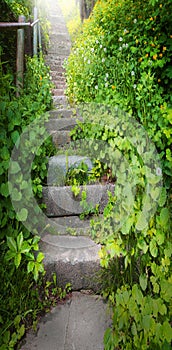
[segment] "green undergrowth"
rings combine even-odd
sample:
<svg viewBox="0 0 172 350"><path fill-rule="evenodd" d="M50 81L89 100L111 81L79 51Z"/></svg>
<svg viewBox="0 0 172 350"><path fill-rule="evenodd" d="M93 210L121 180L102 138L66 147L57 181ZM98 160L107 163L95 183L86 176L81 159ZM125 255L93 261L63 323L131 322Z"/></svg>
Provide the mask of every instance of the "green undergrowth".
<svg viewBox="0 0 172 350"><path fill-rule="evenodd" d="M1 153L0 178L1 182L0 191L1 200L0 223L0 270L1 280L0 303L0 350L17 349L17 344L22 338L29 327L36 323L39 314L43 312L60 297L65 294L53 282L48 286L46 283L46 277L43 265L43 255L39 250L39 231L31 232L25 224L29 216L29 210L33 209L31 220L35 228L39 220L38 213L34 212L34 208L29 207L30 199L33 194L39 200L42 196L42 186L46 182L47 170L47 157L55 153L51 138L46 130L45 124L48 119L46 111L51 109L52 105L51 86L50 77L48 69L45 65L43 57L39 57L27 58L26 69L24 80L24 89L20 92L20 96L16 98L15 78L8 68L8 64L0 60L0 93L1 97L0 106L0 131ZM32 154L34 159L31 173L28 173L28 178L25 177L29 168L28 163ZM36 145L41 137L42 139L42 146L36 151ZM48 298L48 293L51 293L52 288L54 288L54 298ZM10 159L15 146L14 154L15 158L10 166ZM22 136L27 130L26 138L22 141ZM11 172L11 177L9 178L9 168ZM19 152L20 147L23 150Z"/></svg>
<svg viewBox="0 0 172 350"><path fill-rule="evenodd" d="M102 245L100 256L103 269L103 295L108 298L113 310L112 325L105 333L104 340L105 350L134 349L146 349L167 350L172 348L172 266L171 262L172 248L172 180L171 176L172 160L171 144L172 140L172 108L171 91L172 85L171 62L172 52L171 1L162 2L158 0L132 1L100 0L96 5L90 18L84 22L82 34L77 38L66 66L67 88L66 93L71 104L78 104L83 119L71 133L72 139L79 145L84 154L98 161L112 171L112 176L116 178L114 194L108 192L109 200L102 217L91 221L92 237Z"/></svg>

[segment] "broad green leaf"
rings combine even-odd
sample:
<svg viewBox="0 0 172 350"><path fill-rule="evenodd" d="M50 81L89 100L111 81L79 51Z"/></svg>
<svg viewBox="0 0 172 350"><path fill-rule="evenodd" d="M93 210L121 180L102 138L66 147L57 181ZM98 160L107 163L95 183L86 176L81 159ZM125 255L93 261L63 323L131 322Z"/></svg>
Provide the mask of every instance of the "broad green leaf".
<svg viewBox="0 0 172 350"><path fill-rule="evenodd" d="M139 289L137 284L135 284L132 289L132 294L134 299L136 300L137 304L142 305L143 299L143 295L140 289Z"/></svg>
<svg viewBox="0 0 172 350"><path fill-rule="evenodd" d="M24 220L25 222L28 216L28 210L26 208L22 208L17 214L17 218L18 220L23 222Z"/></svg>
<svg viewBox="0 0 172 350"><path fill-rule="evenodd" d="M143 291L145 291L147 287L147 278L146 274L142 275L144 274L140 275L139 279L140 285Z"/></svg>
<svg viewBox="0 0 172 350"><path fill-rule="evenodd" d="M1 156L3 160L8 160L10 158L10 154L8 149L5 145L1 150Z"/></svg>
<svg viewBox="0 0 172 350"><path fill-rule="evenodd" d="M147 220L146 219L145 214L142 212L140 212L137 217L136 229L139 231L142 231L147 228L148 224Z"/></svg>
<svg viewBox="0 0 172 350"><path fill-rule="evenodd" d="M10 250L8 251L7 252L5 256L5 259L8 261L12 259L14 259L14 258L16 254L16 252Z"/></svg>
<svg viewBox="0 0 172 350"><path fill-rule="evenodd" d="M152 199L156 201L159 197L160 193L160 188L158 187L154 188L152 188L150 192Z"/></svg>
<svg viewBox="0 0 172 350"><path fill-rule="evenodd" d="M8 197L9 196L9 192L8 183L2 183L1 185L0 192L4 197Z"/></svg>
<svg viewBox="0 0 172 350"><path fill-rule="evenodd" d="M22 197L21 191L20 193L17 189L18 188L14 188L11 193L11 196L12 200L16 201L20 201Z"/></svg>
<svg viewBox="0 0 172 350"><path fill-rule="evenodd" d="M31 247L27 241L24 241L21 248L21 253L26 254L24 253L29 253L31 249Z"/></svg>
<svg viewBox="0 0 172 350"><path fill-rule="evenodd" d="M16 130L12 132L11 137L14 143L15 144L19 137L20 136L18 131Z"/></svg>
<svg viewBox="0 0 172 350"><path fill-rule="evenodd" d="M21 257L22 257L20 252L17 252L16 256L15 254L14 262L17 269L20 265L21 261Z"/></svg>
<svg viewBox="0 0 172 350"><path fill-rule="evenodd" d="M149 246L150 252L153 257L157 257L158 253L158 248L156 243L156 239L154 237L151 241Z"/></svg>
<svg viewBox="0 0 172 350"><path fill-rule="evenodd" d="M36 260L38 261L36 262L40 262L38 263L42 262L43 258L44 260L44 254L41 252L39 252Z"/></svg>
<svg viewBox="0 0 172 350"><path fill-rule="evenodd" d="M18 340L20 340L24 335L26 330L24 324L22 324L20 328L19 328L17 332L18 336Z"/></svg>
<svg viewBox="0 0 172 350"><path fill-rule="evenodd" d="M19 162L13 161L12 160L10 168L10 172L11 174L15 174L19 172L21 169L18 163Z"/></svg>
<svg viewBox="0 0 172 350"><path fill-rule="evenodd" d="M129 301L130 295L128 291L124 291L123 294L123 299L125 304L127 305Z"/></svg>
<svg viewBox="0 0 172 350"><path fill-rule="evenodd" d="M150 330L151 320L151 316L149 315L144 315L142 320L143 328L145 331L149 331Z"/></svg>
<svg viewBox="0 0 172 350"><path fill-rule="evenodd" d="M156 239L157 243L159 246L163 244L165 239L165 235L163 231L162 233L160 230L157 230L156 235Z"/></svg>
<svg viewBox="0 0 172 350"><path fill-rule="evenodd" d="M27 269L28 273L32 272L34 268L35 263L33 262L35 261L30 261L27 265Z"/></svg>
<svg viewBox="0 0 172 350"><path fill-rule="evenodd" d="M162 315L166 315L167 313L167 308L165 304L162 304L159 308L159 313Z"/></svg>
<svg viewBox="0 0 172 350"><path fill-rule="evenodd" d="M164 186L161 190L160 199L159 197L158 203L160 207L163 207L165 205L167 197L166 193L166 189Z"/></svg>
<svg viewBox="0 0 172 350"><path fill-rule="evenodd" d="M11 237L7 236L7 244L10 250L14 252L17 252L17 246L16 242L13 237Z"/></svg>
<svg viewBox="0 0 172 350"><path fill-rule="evenodd" d="M33 269L34 274L34 278L37 283L39 272L39 265L35 264L34 267L34 271Z"/></svg>
<svg viewBox="0 0 172 350"><path fill-rule="evenodd" d="M131 331L132 335L137 335L137 328L135 323L134 321L131 327Z"/></svg>
<svg viewBox="0 0 172 350"><path fill-rule="evenodd" d="M147 245L145 240L142 238L139 239L137 244L138 248L142 250L144 254L146 254L148 249L148 245Z"/></svg>
<svg viewBox="0 0 172 350"><path fill-rule="evenodd" d="M163 333L164 337L167 341L169 344L172 340L172 327L171 327L169 322L166 320L165 322L164 320L163 327Z"/></svg>
<svg viewBox="0 0 172 350"><path fill-rule="evenodd" d="M169 219L169 212L168 208L163 208L160 213L160 223L162 226L163 227L166 225Z"/></svg>

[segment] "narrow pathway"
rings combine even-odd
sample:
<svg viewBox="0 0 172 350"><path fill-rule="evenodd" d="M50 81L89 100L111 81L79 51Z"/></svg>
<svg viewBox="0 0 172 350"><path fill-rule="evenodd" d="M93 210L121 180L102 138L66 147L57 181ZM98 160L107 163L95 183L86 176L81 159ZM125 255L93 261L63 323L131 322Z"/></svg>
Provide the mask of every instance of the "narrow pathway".
<svg viewBox="0 0 172 350"><path fill-rule="evenodd" d="M65 84L64 70L63 66L64 62L69 56L71 47L71 43L70 39L62 12L56 0L51 0L49 3L49 10L48 19L51 24L50 37L50 44L46 58L46 63L50 68L50 72L54 86L53 92L53 99L56 106L65 100L64 96Z"/></svg>
<svg viewBox="0 0 172 350"><path fill-rule="evenodd" d="M41 319L38 325L38 329L36 334L32 331L27 334L24 344L20 350L104 350L103 340L104 332L111 322L109 313L106 305L101 297L88 289L93 289L95 283L92 278L100 267L99 264L98 251L100 247L95 244L89 237L83 236L75 237L66 235L65 226L65 220L75 225L80 225L77 217L70 216L66 217L54 218L54 211L58 210L52 202L53 194L58 188L50 185L53 180L49 178L50 182L43 192L44 198L47 202L49 217L53 216L53 219L62 232L55 235L46 234L42 239L42 244L41 249L45 254L44 264L49 277L55 271L57 274L57 281L61 285L71 281L73 290L71 298L51 310L51 312ZM64 61L68 56L70 52L70 41L69 37L62 13L58 5L58 0L51 0L49 7L49 19L51 23L50 47L46 57L46 61L50 68L52 79L55 85L53 90L54 110L50 112L50 122L51 126L54 131L53 136L54 143L59 147L59 138L62 145L67 142L66 126L74 125L73 112L67 104L64 94L65 85L64 70L62 66ZM56 131L56 127L60 120L65 130ZM53 158L56 164L57 159Z"/></svg>

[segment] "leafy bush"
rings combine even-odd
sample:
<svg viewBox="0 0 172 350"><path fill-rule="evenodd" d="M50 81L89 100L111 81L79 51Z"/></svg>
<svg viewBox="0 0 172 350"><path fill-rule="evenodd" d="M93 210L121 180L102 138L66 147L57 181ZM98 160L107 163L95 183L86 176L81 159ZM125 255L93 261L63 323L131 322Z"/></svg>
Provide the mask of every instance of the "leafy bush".
<svg viewBox="0 0 172 350"><path fill-rule="evenodd" d="M172 78L170 65L172 52L171 15L172 6L171 1L162 2L160 1L102 0L96 3L92 16L83 24L83 33L78 38L66 65L67 87L66 93L71 104L84 102L84 124L80 123L72 133L74 140L86 138L85 151L112 169L112 175L117 177L114 195L109 194L109 202L104 211L103 221L97 220L92 222L92 237L103 244L100 252L101 264L105 269L103 273L104 281L104 296L109 298L113 309L113 325L105 333L104 343L106 350L119 349L170 349L172 340L171 331L172 283L171 276L172 270L171 257L172 251L171 228L172 219L171 214L172 183L171 174L172 160L171 145L172 139L171 98ZM156 147L160 165L156 166L156 152L154 146ZM163 184L159 183L158 177L162 172ZM154 213L151 209L155 205ZM131 114L131 118L125 112Z"/></svg>
<svg viewBox="0 0 172 350"><path fill-rule="evenodd" d="M28 151L22 155L23 170L27 171L27 166L29 153L33 151L33 139L39 136L41 132L45 134L44 121L43 114L51 108L52 99L50 90L51 86L48 69L45 65L42 57L38 58L33 58L28 58L27 65L27 70L25 76L25 87L19 98L16 98L16 89L13 82L15 77L10 73L4 74L4 63L0 63L0 87L1 99L0 103L1 155L0 177L1 183L0 189L1 201L0 224L1 229L0 238L1 268L0 266L1 282L1 310L0 321L1 325L0 340L0 348L4 350L8 348L13 349L18 341L22 338L26 330L25 321L27 325L27 314L29 317L29 325L36 316L39 311L43 309L39 301L38 292L41 288L37 284L39 273L44 274L44 270L42 262L43 258L43 253L34 254L38 249L39 238L35 237L26 229L22 223L27 219L28 213L26 208L22 208L20 212L16 213L12 204L21 202L24 189L28 197L24 199L29 202L30 191L29 189L30 183L23 180L18 162L16 162L12 172L16 189L9 196L9 187L8 172L11 154L12 151L26 127L31 124L34 120L42 121L42 128L38 125L34 135L30 135L30 140L26 139ZM51 138L45 141L35 158L32 169L32 188L34 193L38 198L41 197L42 187L46 177L46 172L47 156L54 153Z"/></svg>

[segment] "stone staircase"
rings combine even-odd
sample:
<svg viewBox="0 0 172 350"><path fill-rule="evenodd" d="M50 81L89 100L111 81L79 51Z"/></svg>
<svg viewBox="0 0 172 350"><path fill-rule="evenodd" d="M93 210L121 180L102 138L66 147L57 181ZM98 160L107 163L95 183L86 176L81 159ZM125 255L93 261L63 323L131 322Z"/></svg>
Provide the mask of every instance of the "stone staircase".
<svg viewBox="0 0 172 350"><path fill-rule="evenodd" d="M46 215L52 220L54 227L53 235L45 231L41 238L41 248L45 256L44 263L48 276L56 271L58 283L63 286L70 281L73 290L90 289L97 291L100 287L99 273L100 269L100 262L98 253L100 249L100 245L95 243L90 237L89 220L81 221L79 215L83 210L80 204L80 200L73 197L70 187L64 186L64 179L66 171L66 155L62 152L59 156L59 151L70 145L70 131L76 124L77 116L76 111L69 106L64 93L65 89L65 81L63 64L65 59L69 56L71 45L70 40L62 14L57 2L53 0L49 6L49 20L51 24L50 45L46 58L46 62L50 69L50 73L55 87L52 90L54 106L53 110L49 112L50 117L48 124L48 128L52 135L53 141L58 151L58 155L50 158L49 162L47 187L43 187L43 201L46 205ZM107 187L100 185L93 185L88 188L87 197L88 202L100 203L101 212L107 201ZM78 163L83 158L79 156L68 156L68 162L70 166ZM89 158L87 161L91 167Z"/></svg>

